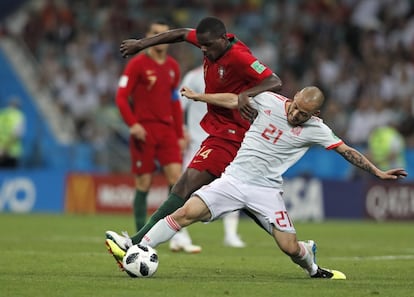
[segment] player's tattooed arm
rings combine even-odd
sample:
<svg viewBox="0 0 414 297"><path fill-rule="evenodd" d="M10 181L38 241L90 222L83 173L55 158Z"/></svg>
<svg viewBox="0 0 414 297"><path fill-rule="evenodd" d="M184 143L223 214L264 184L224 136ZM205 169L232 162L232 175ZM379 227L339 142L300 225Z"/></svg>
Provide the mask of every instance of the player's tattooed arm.
<svg viewBox="0 0 414 297"><path fill-rule="evenodd" d="M365 157L360 153L356 150L350 147L348 147L341 151L339 152L347 161L356 166L376 176L375 171L375 167L372 163L368 161L366 157Z"/></svg>
<svg viewBox="0 0 414 297"><path fill-rule="evenodd" d="M397 168L391 169L384 171L379 169L372 163L361 153L355 149L349 146L343 143L334 149L345 158L347 161L356 166L374 175L381 179L388 180L392 180L400 178L403 178L407 176L407 172L402 168Z"/></svg>

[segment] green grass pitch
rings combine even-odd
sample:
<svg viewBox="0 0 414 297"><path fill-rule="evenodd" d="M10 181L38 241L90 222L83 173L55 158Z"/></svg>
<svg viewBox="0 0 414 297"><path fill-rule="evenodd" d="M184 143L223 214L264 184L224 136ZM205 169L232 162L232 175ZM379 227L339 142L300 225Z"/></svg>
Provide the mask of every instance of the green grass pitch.
<svg viewBox="0 0 414 297"><path fill-rule="evenodd" d="M311 279L275 246L274 240L248 219L241 219L239 232L248 245L244 250L222 247L223 234L221 221L208 224L198 223L189 227L194 242L203 246L202 254L195 255L169 252L167 243L158 247L160 265L154 277L147 279L134 279L119 271L104 245L104 230L132 230L132 216L88 215L61 215L39 214L24 215L0 214L0 297L32 296L100 296L180 297L215 296L315 296L319 297L332 296L336 297L347 296L414 296L414 222L327 221L318 223L295 222L299 239L314 239L318 245L317 261L320 266L342 270L349 279L342 281Z"/></svg>

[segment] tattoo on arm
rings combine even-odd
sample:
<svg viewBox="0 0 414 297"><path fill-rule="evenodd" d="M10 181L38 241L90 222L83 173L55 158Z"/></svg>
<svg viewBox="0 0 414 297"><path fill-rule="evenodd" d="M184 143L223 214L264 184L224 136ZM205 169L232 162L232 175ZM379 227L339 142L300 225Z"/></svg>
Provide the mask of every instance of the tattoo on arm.
<svg viewBox="0 0 414 297"><path fill-rule="evenodd" d="M355 150L351 149L346 149L346 150L340 153L344 158L352 164L374 175L375 175L375 172L373 167L371 164L362 154Z"/></svg>

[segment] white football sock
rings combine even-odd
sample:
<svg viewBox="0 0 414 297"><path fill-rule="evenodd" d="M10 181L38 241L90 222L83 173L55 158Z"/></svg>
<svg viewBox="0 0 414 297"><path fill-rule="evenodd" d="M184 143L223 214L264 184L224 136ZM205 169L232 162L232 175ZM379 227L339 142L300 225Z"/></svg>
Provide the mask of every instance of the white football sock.
<svg viewBox="0 0 414 297"><path fill-rule="evenodd" d="M167 241L173 237L181 228L181 227L170 215L159 221L146 233L141 241L141 244L150 246L154 248L160 244Z"/></svg>
<svg viewBox="0 0 414 297"><path fill-rule="evenodd" d="M233 238L238 236L237 233L238 224L239 220L239 211L235 211L227 214L224 216L223 216L224 236L226 238Z"/></svg>
<svg viewBox="0 0 414 297"><path fill-rule="evenodd" d="M294 257L291 257L292 261L307 271L308 271L309 275L312 275L316 273L318 267L316 263L314 263L313 258L306 248L302 242L298 242L301 250L299 255Z"/></svg>

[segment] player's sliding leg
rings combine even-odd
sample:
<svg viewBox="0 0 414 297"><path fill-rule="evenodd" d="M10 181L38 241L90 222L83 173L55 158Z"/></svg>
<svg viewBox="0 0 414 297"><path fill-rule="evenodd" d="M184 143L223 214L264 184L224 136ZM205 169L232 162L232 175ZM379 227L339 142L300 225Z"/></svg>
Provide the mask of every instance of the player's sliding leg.
<svg viewBox="0 0 414 297"><path fill-rule="evenodd" d="M193 196L186 202L184 206L178 209L172 214L157 222L151 229L147 234L145 234L140 244L144 245L148 245L154 248L160 244L167 241L173 237L182 227L185 227L197 221L203 220L207 220L211 215L209 210L205 204L201 199L196 196Z"/></svg>
<svg viewBox="0 0 414 297"><path fill-rule="evenodd" d="M143 237L157 222L173 212L184 205L185 201L184 199L173 193L171 193L168 197L166 201L155 211L144 226L135 234L131 238L134 245L140 243Z"/></svg>
<svg viewBox="0 0 414 297"><path fill-rule="evenodd" d="M151 217L149 220L141 230L131 238L125 233L121 235L115 232L110 230L105 232L106 238L107 240L111 240L113 243L118 245L119 249L126 251L131 245L135 244L140 243L143 236L161 219L165 217L169 214L173 212L184 204L184 200L176 195L174 194L170 194L168 199L162 205ZM192 244L187 246L185 251L189 253L197 253L201 251L201 247ZM109 252L113 255L119 267L119 262L116 255L108 248L108 244L109 243L105 242Z"/></svg>
<svg viewBox="0 0 414 297"><path fill-rule="evenodd" d="M197 253L201 252L201 247L197 245L193 245L189 232L184 228L183 228L175 234L171 239L169 244L170 246L170 250L174 252L183 251L187 253ZM181 176L182 168L181 164L173 163L165 166L163 168L165 175L169 184L169 190L168 195L170 194L174 184L176 184L180 177Z"/></svg>
<svg viewBox="0 0 414 297"><path fill-rule="evenodd" d="M119 246L119 249L123 250L128 247L124 243L131 239L132 244L136 244L140 243L144 235L161 219L172 213L179 208L184 205L185 202L194 191L198 189L203 185L208 184L217 177L206 171L199 171L188 167L174 187L173 193L170 194L168 198L150 218L144 227L140 231L130 238L127 236L123 236L111 231L106 231L106 238ZM117 260L111 249L108 249L111 254L113 254L115 259ZM114 236L115 233L118 236ZM119 265L118 260L117 264Z"/></svg>
<svg viewBox="0 0 414 297"><path fill-rule="evenodd" d="M336 270L332 270L324 268L317 266L317 270L315 273L309 274L311 278L316 278L337 279L346 279L346 278L345 274L341 272ZM312 257L313 259L313 263L316 264L316 250L317 250L315 241L309 240L305 242L299 242L299 244L303 244L308 252Z"/></svg>
<svg viewBox="0 0 414 297"><path fill-rule="evenodd" d="M297 264L307 272L310 277L315 278L340 279L346 279L346 277L341 271L331 270L319 267L316 263L316 245L314 241L310 240L305 242L301 241L298 242L296 238L296 234L292 233L282 232L273 227L273 235L280 249L289 256L293 262Z"/></svg>
<svg viewBox="0 0 414 297"><path fill-rule="evenodd" d="M156 247L160 244L169 240L181 229L181 226L173 219L171 215L170 215L159 221L149 230L148 234L145 234L140 244L147 246Z"/></svg>
<svg viewBox="0 0 414 297"><path fill-rule="evenodd" d="M290 256L291 260L295 263L297 264L305 270L310 276L315 274L317 271L318 267L315 261L315 258L316 246L313 241L304 242L299 240L298 244L299 248L299 253L291 255Z"/></svg>
<svg viewBox="0 0 414 297"><path fill-rule="evenodd" d="M133 243L136 244L140 242L145 234L161 219L171 214L179 208L183 206L185 202L189 198L191 194L204 185L208 184L216 178L215 176L206 171L199 171L195 169L191 168L187 168L178 181L175 185L171 193L168 198L158 209L150 218L146 224L141 230L131 237Z"/></svg>

